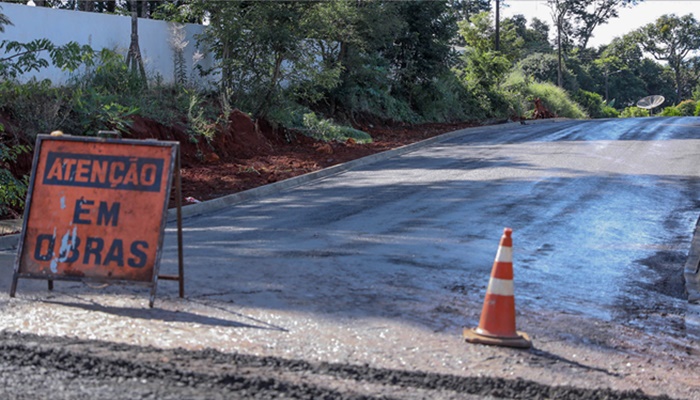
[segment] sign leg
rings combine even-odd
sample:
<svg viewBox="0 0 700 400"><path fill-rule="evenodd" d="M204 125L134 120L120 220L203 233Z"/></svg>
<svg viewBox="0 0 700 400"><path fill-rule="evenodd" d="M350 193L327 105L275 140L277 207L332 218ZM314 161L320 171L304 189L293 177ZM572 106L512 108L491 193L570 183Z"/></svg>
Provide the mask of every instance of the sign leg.
<svg viewBox="0 0 700 400"><path fill-rule="evenodd" d="M176 161L177 165L175 170L176 176L176 195L177 217L178 262L179 286L179 297L184 299L184 266L183 243L182 221L181 202L182 202L181 179L180 151L178 146Z"/></svg>

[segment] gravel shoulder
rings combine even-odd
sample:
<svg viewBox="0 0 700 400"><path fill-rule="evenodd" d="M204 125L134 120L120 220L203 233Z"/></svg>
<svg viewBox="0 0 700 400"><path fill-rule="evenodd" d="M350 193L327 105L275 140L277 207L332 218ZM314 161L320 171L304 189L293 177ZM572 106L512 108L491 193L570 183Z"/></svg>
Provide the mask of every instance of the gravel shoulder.
<svg viewBox="0 0 700 400"><path fill-rule="evenodd" d="M0 395L8 399L33 398L84 399L101 398L124 399L144 398L175 399L188 398L197 399L254 398L260 399L277 398L313 399L322 398L345 399L494 399L498 398L515 399L549 398L554 399L669 399L665 396L648 396L640 391L615 391L607 389L584 389L565 386L553 387L526 380L485 377L465 377L427 372L380 369L364 365L337 364L223 353L211 350L193 352L180 349L166 350L92 341L85 341L2 333L0 337Z"/></svg>

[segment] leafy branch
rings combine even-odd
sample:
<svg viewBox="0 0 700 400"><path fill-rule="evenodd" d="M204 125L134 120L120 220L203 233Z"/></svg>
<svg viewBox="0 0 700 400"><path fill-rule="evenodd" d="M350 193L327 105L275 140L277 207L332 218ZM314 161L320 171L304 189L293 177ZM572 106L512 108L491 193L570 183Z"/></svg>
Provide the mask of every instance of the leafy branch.
<svg viewBox="0 0 700 400"><path fill-rule="evenodd" d="M91 47L87 45L82 46L75 42L70 42L64 45L58 46L44 38L25 43L5 40L0 41L0 53L10 54L0 59L0 78L16 78L24 73L32 71L38 71L42 68L46 68L51 64L65 71L74 71L83 64L92 65L95 53ZM42 53L47 53L51 62L44 57Z"/></svg>

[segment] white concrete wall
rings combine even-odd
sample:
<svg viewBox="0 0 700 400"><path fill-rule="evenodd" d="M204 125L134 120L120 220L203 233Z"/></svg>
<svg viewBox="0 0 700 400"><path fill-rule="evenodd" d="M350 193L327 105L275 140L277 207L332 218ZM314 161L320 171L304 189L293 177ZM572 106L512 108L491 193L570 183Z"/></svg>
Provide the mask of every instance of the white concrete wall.
<svg viewBox="0 0 700 400"><path fill-rule="evenodd" d="M5 26L5 32L0 34L0 40L12 40L22 42L29 42L35 39L47 38L58 46L73 41L83 45L87 44L97 51L106 48L113 49L126 56L130 43L131 29L131 17L76 11L34 7L18 4L0 3L0 12L6 15L12 22L13 26ZM139 19L139 44L147 72L151 76L160 74L165 82L174 82L174 53L171 47L169 23L162 21ZM185 27L188 44L184 51L185 61L188 67L188 78L199 74L192 74L193 56L196 50L197 42L193 36L202 32L205 27L188 23ZM36 73L24 74L22 81L34 76L41 79L47 78L56 84L65 81L71 75L56 68L51 67ZM200 63L206 68L212 64L211 56L207 55Z"/></svg>

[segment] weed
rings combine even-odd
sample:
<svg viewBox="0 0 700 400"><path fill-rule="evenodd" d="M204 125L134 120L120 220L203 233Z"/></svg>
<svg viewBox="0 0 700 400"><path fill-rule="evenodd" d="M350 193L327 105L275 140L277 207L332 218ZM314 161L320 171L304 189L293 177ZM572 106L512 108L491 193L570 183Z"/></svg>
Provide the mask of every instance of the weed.
<svg viewBox="0 0 700 400"><path fill-rule="evenodd" d="M19 179L12 174L9 169L9 163L15 162L19 155L29 152L29 147L22 145L15 145L11 147L0 142L0 216L19 217L17 210L23 209L28 185L28 178L26 175ZM4 127L0 124L0 132L4 132Z"/></svg>
<svg viewBox="0 0 700 400"><path fill-rule="evenodd" d="M351 138L358 143L370 143L372 140L370 135L362 131L349 127L337 125L331 121L326 119L320 119L313 113L308 113L303 116L303 124L305 128L305 132L310 136L323 141L346 141Z"/></svg>

